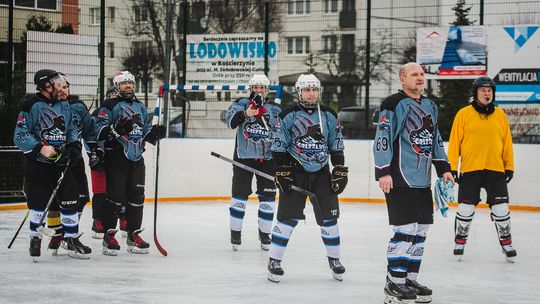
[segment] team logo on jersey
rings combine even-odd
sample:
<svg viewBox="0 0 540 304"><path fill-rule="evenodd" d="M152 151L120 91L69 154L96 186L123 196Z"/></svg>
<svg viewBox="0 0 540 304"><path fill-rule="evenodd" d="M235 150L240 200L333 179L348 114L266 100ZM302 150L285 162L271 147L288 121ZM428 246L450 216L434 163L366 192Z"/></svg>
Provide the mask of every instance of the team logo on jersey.
<svg viewBox="0 0 540 304"><path fill-rule="evenodd" d="M133 142L137 142L143 138L143 129L144 125L142 121L141 116L140 114L135 114L131 116L131 118L133 122L133 128L131 132L129 133L128 137L129 139L135 141Z"/></svg>
<svg viewBox="0 0 540 304"><path fill-rule="evenodd" d="M48 116L49 113L44 113L49 117L42 119L42 123L41 138L49 145L55 146L59 146L63 145L66 141L66 137L65 118L61 116L52 117Z"/></svg>
<svg viewBox="0 0 540 304"><path fill-rule="evenodd" d="M78 128L76 129L81 129L81 123L79 118L78 115L74 115L72 116L72 120L73 124Z"/></svg>
<svg viewBox="0 0 540 304"><path fill-rule="evenodd" d="M386 116L388 115L382 114L380 117L377 125L379 130L390 130L390 125L391 127L390 119Z"/></svg>
<svg viewBox="0 0 540 304"><path fill-rule="evenodd" d="M26 128L27 124L26 120L24 116L24 114L23 116L22 114L18 116L17 123L17 127L22 128Z"/></svg>
<svg viewBox="0 0 540 304"><path fill-rule="evenodd" d="M324 154L326 151L325 138L323 134L321 133L319 124L309 126L305 135L297 137L295 141L296 151L297 149L298 153L307 155L308 157L312 157L318 154Z"/></svg>
<svg viewBox="0 0 540 304"><path fill-rule="evenodd" d="M246 139L250 139L255 142L264 141L269 140L270 136L270 132L267 128L268 124L265 125L261 117L256 117L255 121L249 122L244 122L244 130L243 134ZM264 114L264 118L267 123L270 119L270 115Z"/></svg>
<svg viewBox="0 0 540 304"><path fill-rule="evenodd" d="M422 125L418 128L410 132L409 137L413 150L418 154L423 154L426 156L430 156L432 150L433 142L433 133L434 129L431 114L422 117Z"/></svg>

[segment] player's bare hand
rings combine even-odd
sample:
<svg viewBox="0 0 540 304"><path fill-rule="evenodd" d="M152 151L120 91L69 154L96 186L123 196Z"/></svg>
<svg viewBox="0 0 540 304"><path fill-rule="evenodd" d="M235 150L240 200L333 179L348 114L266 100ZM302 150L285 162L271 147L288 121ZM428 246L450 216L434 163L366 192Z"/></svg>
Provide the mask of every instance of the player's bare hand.
<svg viewBox="0 0 540 304"><path fill-rule="evenodd" d="M41 149L40 152L43 156L47 158L51 158L55 156L56 154L56 150L51 146L44 145Z"/></svg>
<svg viewBox="0 0 540 304"><path fill-rule="evenodd" d="M248 117L255 116L259 114L259 110L258 109L254 109L253 107L254 106L250 104L246 110L245 113L246 117Z"/></svg>
<svg viewBox="0 0 540 304"><path fill-rule="evenodd" d="M391 176L392 175L386 175L379 178L379 185L381 189L384 193L389 193L393 187L393 180Z"/></svg>
<svg viewBox="0 0 540 304"><path fill-rule="evenodd" d="M455 180L451 172L446 172L442 175L443 179L443 183L445 186L448 181L449 181L454 185L456 184Z"/></svg>

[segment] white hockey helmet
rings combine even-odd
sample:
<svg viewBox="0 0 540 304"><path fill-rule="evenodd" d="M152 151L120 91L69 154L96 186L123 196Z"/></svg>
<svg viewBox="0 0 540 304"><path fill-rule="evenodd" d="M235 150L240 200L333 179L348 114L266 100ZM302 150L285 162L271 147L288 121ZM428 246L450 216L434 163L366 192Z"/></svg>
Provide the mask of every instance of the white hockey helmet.
<svg viewBox="0 0 540 304"><path fill-rule="evenodd" d="M268 87L270 86L270 82L267 76L263 74L254 74L251 79L250 79L248 84L251 89L252 86L259 85Z"/></svg>
<svg viewBox="0 0 540 304"><path fill-rule="evenodd" d="M135 76L128 71L121 71L117 73L116 74L113 79L113 83L115 87L119 88L119 84L122 82L133 82L131 83L135 84Z"/></svg>
<svg viewBox="0 0 540 304"><path fill-rule="evenodd" d="M312 74L301 74L298 78L294 88L296 88L300 104L306 108L315 108L321 99L322 90L321 89L321 84L319 80ZM319 90L319 95L316 101L307 101L302 98L302 88L315 88Z"/></svg>
<svg viewBox="0 0 540 304"><path fill-rule="evenodd" d="M120 71L114 76L113 81L114 86L118 89L118 95L122 97L127 98L129 99L134 97L135 78L133 74L132 74L128 71ZM131 82L133 86L133 89L128 91L122 91L120 88L120 83L124 83L122 82Z"/></svg>

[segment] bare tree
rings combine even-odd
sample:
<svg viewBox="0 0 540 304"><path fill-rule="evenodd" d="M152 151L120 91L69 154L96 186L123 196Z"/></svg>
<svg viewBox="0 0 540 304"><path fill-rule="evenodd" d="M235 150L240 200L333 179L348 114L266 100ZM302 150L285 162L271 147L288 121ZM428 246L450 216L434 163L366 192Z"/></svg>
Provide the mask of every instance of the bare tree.
<svg viewBox="0 0 540 304"><path fill-rule="evenodd" d="M151 82L152 76L156 76L160 79L162 79L163 67L159 63L160 59L156 50L153 46L145 45L143 46L130 48L127 54L122 58L122 64L126 70L129 70L136 77L140 80L145 96L144 98L145 106L148 107L148 92L150 88L149 86Z"/></svg>
<svg viewBox="0 0 540 304"><path fill-rule="evenodd" d="M365 61L366 53L366 48L365 41L361 39L358 44L346 47L343 42L339 51L334 51L322 50L313 55L313 60L308 58L306 65L313 71L315 65L323 65L330 75L336 79L341 83L341 90L338 96L339 105L340 107L356 105L357 96L360 88L366 85L366 76L369 72L371 82L382 81L386 80L387 74L384 72L389 69L392 64L391 59L393 52L392 45L387 33L379 32L373 36L382 37L378 40L371 43L370 58L370 70L366 71ZM330 29L328 32L330 36L335 35L336 29Z"/></svg>
<svg viewBox="0 0 540 304"><path fill-rule="evenodd" d="M165 39L166 27L165 23L166 19L166 0L134 0L130 1L124 1L125 4L133 4L130 11L130 18L127 24L124 25L123 29L126 36L134 38L137 37L150 40L155 47L155 51L158 61L157 63L162 67L166 67L167 59L165 53ZM172 49L177 50L177 42L174 38L171 42L172 46ZM158 79L165 81L165 75L160 74ZM176 10L172 9L172 14L177 15Z"/></svg>
<svg viewBox="0 0 540 304"><path fill-rule="evenodd" d="M262 32L264 31L265 13L265 1L243 0L210 0L208 7L208 11L207 28L209 32L220 33ZM275 32L281 31L281 5L274 2L269 2L269 7L270 13L269 15L270 31Z"/></svg>

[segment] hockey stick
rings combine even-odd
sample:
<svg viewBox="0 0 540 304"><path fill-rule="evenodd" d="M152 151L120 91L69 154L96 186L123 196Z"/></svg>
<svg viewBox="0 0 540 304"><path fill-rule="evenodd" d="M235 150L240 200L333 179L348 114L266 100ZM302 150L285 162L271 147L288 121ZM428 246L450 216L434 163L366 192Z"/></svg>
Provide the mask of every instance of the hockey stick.
<svg viewBox="0 0 540 304"><path fill-rule="evenodd" d="M12 245L17 237L20 231L23 226L29 215L29 209L26 213L26 214L12 239L7 248L10 249Z"/></svg>
<svg viewBox="0 0 540 304"><path fill-rule="evenodd" d="M323 220L322 216L319 202L315 194L304 189L296 186L292 184L291 189L307 196L310 200L314 207L316 221L318 225L323 225ZM250 172L269 180L274 181L274 177L266 173L260 171L256 169L228 158L217 153L212 151L211 155L217 158L219 158L236 166Z"/></svg>
<svg viewBox="0 0 540 304"><path fill-rule="evenodd" d="M163 256L167 256L168 254L167 252L160 243L157 236L157 218L158 196L158 188L159 166L160 144L160 140L158 140L156 144L156 153L155 184L154 208L154 212L153 216L154 218L153 227L153 237L155 245L158 250ZM160 121L160 105L163 94L163 89L164 88L160 87L159 95L156 101L156 104L154 109L153 118L153 125L159 125Z"/></svg>
<svg viewBox="0 0 540 304"><path fill-rule="evenodd" d="M37 231L43 235L50 237L54 236L56 233L56 231L47 227L43 226L44 221L51 206L53 201L54 200L63 180L65 175L67 171L70 167L69 166L72 160L68 160L66 167L62 172L59 178L56 186L51 195L44 211L40 219L40 221L38 225Z"/></svg>

